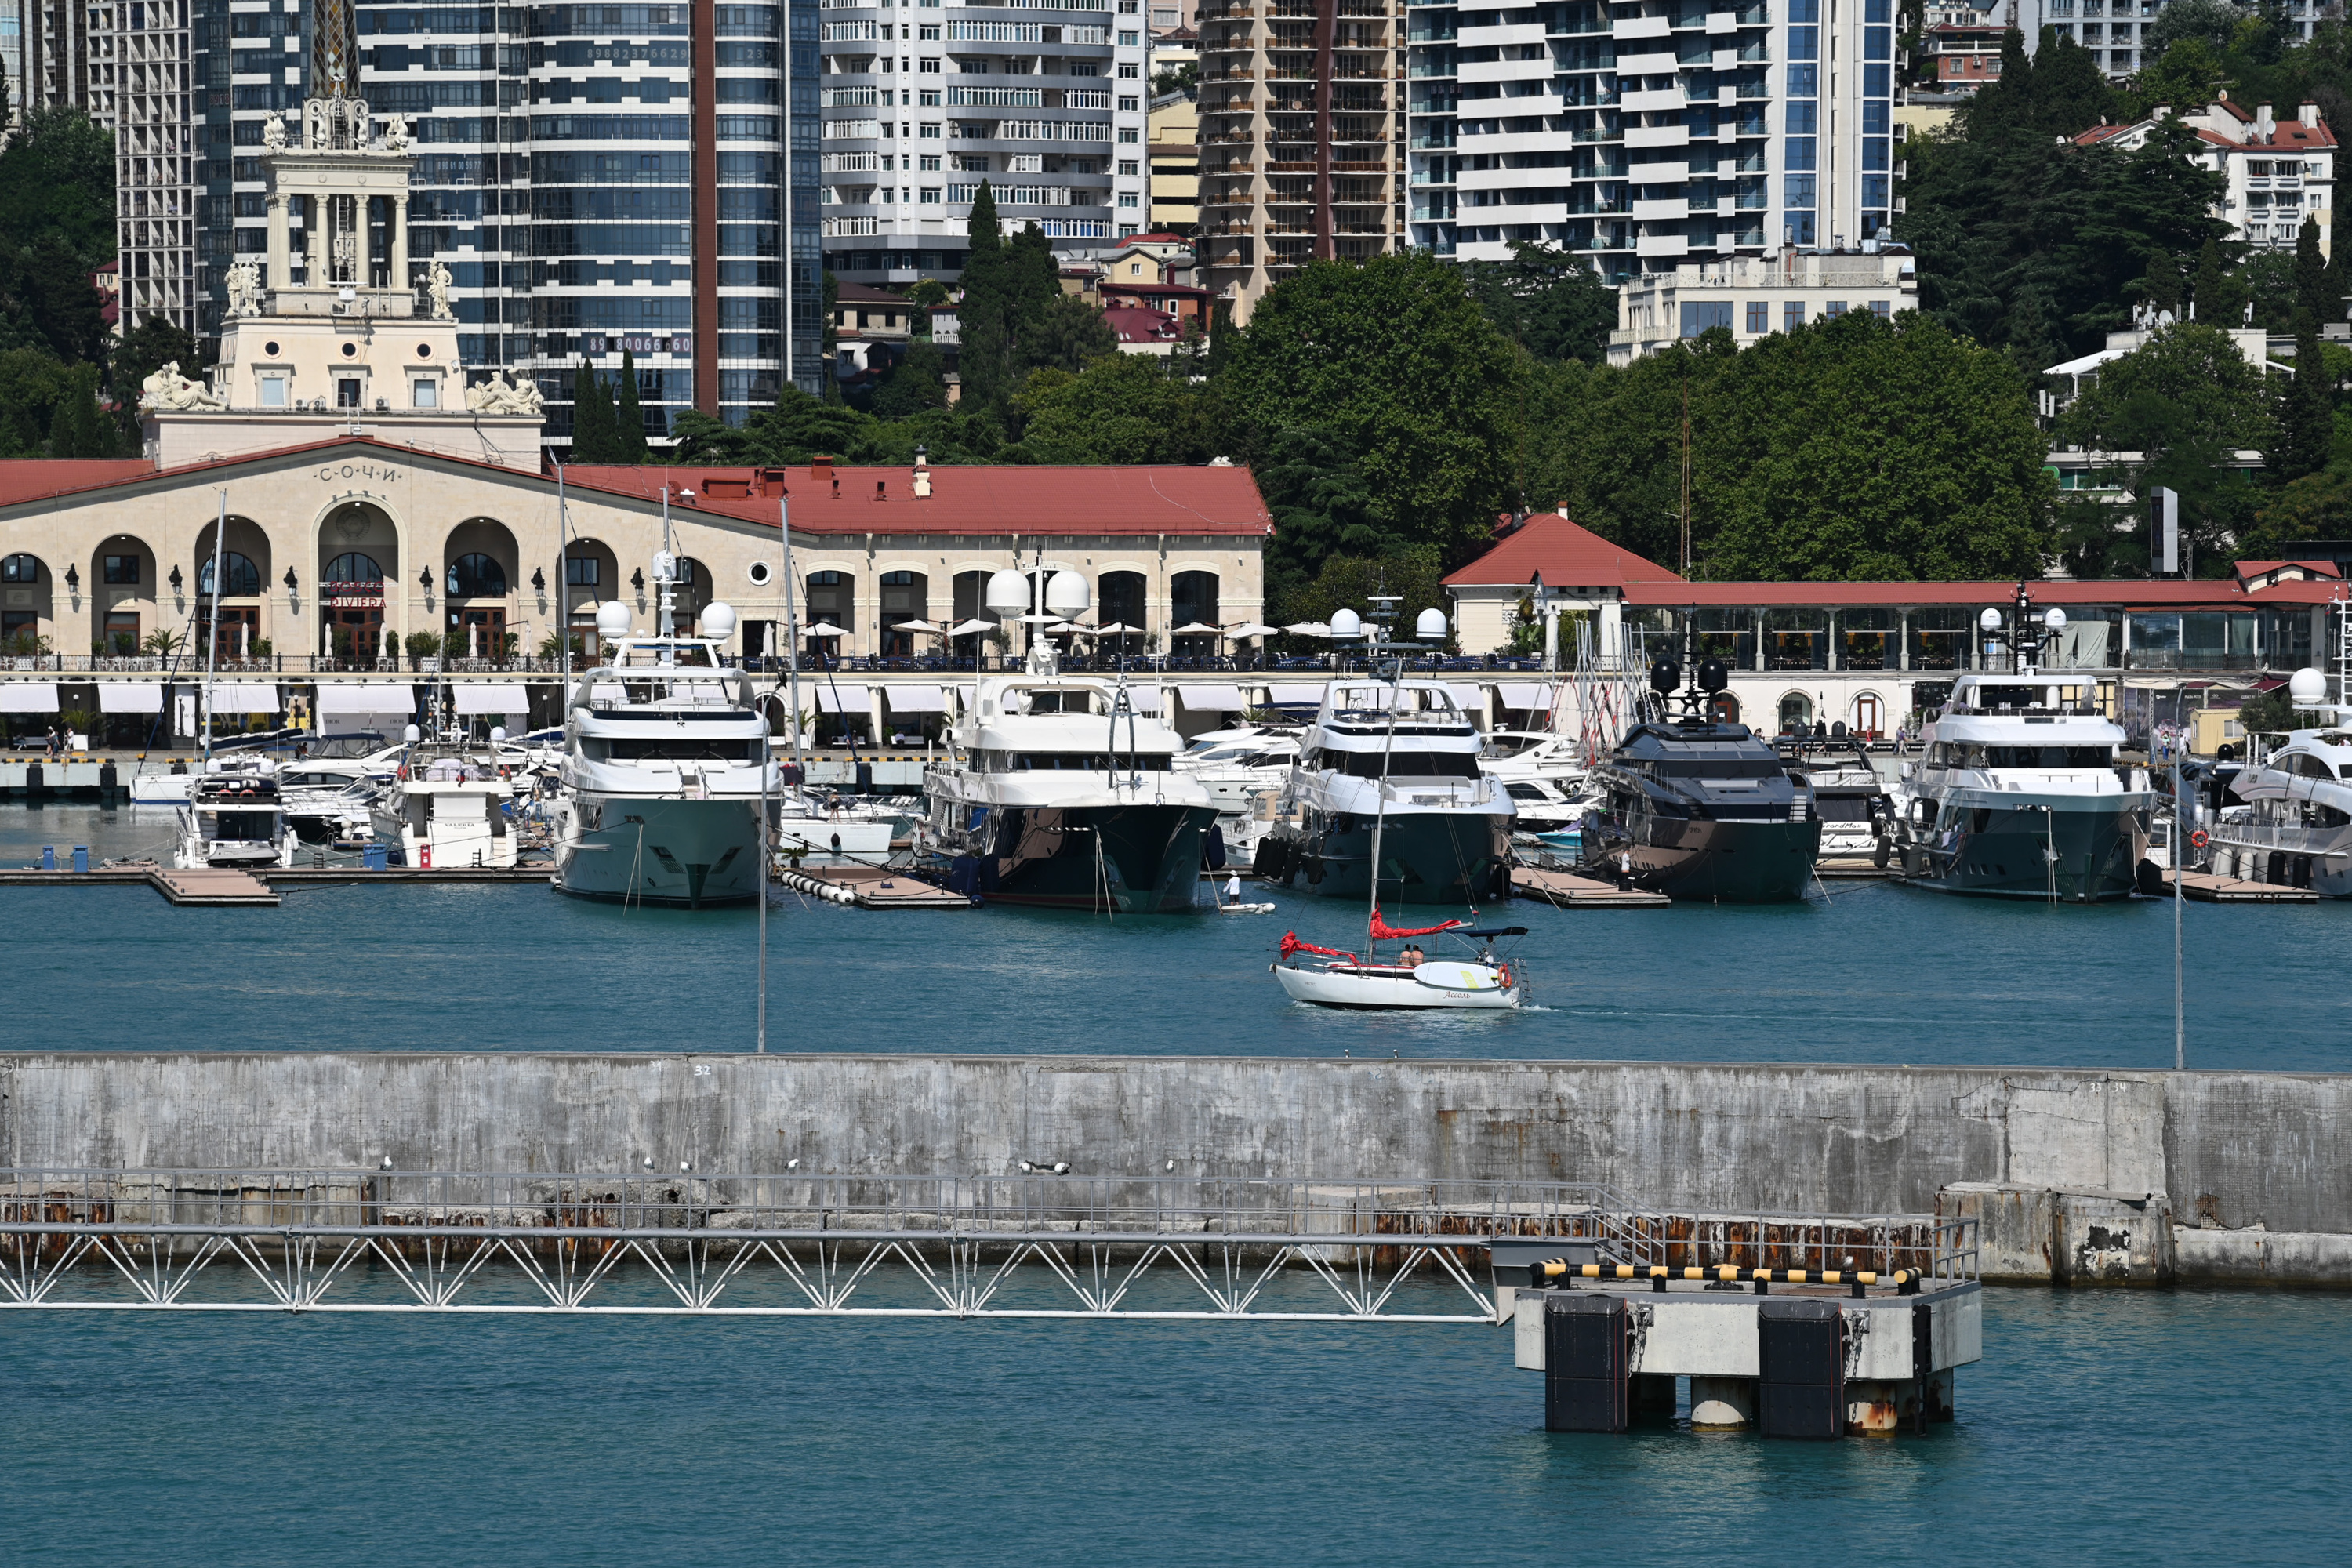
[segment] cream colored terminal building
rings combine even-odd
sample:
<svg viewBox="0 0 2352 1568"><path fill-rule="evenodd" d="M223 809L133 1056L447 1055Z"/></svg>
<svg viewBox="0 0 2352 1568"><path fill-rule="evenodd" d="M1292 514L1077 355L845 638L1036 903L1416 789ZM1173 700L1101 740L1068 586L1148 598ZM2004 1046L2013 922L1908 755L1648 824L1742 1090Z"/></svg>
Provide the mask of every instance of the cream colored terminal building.
<svg viewBox="0 0 2352 1568"><path fill-rule="evenodd" d="M846 658L939 653L940 637L895 627L982 619L986 577L1013 565L1078 572L1093 590L1088 622L1141 627L1131 647L1184 651L1177 626L1238 626L1260 619L1268 514L1245 468L1192 468L577 467L542 471L539 389L461 373L445 275L406 260L407 152L404 127L341 100L310 106L289 143L267 152L270 251L235 268L219 363L206 384L159 371L141 395L145 455L138 460L0 462L0 677L150 675L162 665L150 642L161 631L199 651L177 673L201 667L202 626L218 622L220 657L250 672L341 679L415 669L405 639L426 631L446 638L440 674L530 672L563 623L591 645L598 604L624 602L640 630L653 626L652 562L665 547L684 563L683 625L717 599L737 610L736 653L777 656L789 638L783 520L790 510L796 623L841 628L811 647ZM216 517L226 513L218 616L209 606ZM299 240L288 221L289 195L315 217ZM1010 651L1010 635L979 651Z"/></svg>

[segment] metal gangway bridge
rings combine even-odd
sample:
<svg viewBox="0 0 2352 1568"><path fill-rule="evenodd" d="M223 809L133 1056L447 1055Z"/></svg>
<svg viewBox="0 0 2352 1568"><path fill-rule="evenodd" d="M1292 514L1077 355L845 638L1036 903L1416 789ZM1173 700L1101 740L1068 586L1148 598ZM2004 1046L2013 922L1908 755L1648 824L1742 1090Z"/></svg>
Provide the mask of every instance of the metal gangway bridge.
<svg viewBox="0 0 2352 1568"><path fill-rule="evenodd" d="M1356 1182L1026 1173L1007 1176L675 1173L646 1169L630 1173L499 1173L369 1170L0 1170L0 1310L522 1313L1496 1323L1509 1310L1492 1260L1497 1242L1513 1260L1534 1251L1629 1267L1862 1268L1954 1277L1973 1274L1974 1224L1917 1215L1830 1218L1677 1215L1640 1208L1601 1184L1413 1180Z"/></svg>

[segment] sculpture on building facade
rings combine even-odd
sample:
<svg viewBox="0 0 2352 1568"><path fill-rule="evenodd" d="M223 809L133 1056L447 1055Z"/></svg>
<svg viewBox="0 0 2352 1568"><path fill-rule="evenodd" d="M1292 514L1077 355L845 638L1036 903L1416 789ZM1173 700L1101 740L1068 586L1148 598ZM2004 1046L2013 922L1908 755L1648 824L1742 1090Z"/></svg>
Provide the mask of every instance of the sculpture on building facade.
<svg viewBox="0 0 2352 1568"><path fill-rule="evenodd" d="M446 266L437 258L431 262L427 273L427 289L431 318L437 321L455 320L450 299L453 277Z"/></svg>
<svg viewBox="0 0 2352 1568"><path fill-rule="evenodd" d="M167 363L145 378L140 401L142 410L156 411L199 410L218 410L226 408L226 401L201 383L192 381L181 374L177 361Z"/></svg>
<svg viewBox="0 0 2352 1568"><path fill-rule="evenodd" d="M467 407L478 413L494 415L543 416L544 404L542 395L534 383L527 376L517 382L509 382L502 372L493 371L488 382L466 389Z"/></svg>
<svg viewBox="0 0 2352 1568"><path fill-rule="evenodd" d="M395 114L389 117L383 140L383 146L388 153L405 153L412 146L412 135L408 117Z"/></svg>
<svg viewBox="0 0 2352 1568"><path fill-rule="evenodd" d="M261 314L259 269L252 261L241 261L230 266L226 274L228 315L232 318L252 318Z"/></svg>
<svg viewBox="0 0 2352 1568"><path fill-rule="evenodd" d="M263 131L263 145L266 153L283 152L287 145L286 129L282 119L278 113L271 113L265 118Z"/></svg>

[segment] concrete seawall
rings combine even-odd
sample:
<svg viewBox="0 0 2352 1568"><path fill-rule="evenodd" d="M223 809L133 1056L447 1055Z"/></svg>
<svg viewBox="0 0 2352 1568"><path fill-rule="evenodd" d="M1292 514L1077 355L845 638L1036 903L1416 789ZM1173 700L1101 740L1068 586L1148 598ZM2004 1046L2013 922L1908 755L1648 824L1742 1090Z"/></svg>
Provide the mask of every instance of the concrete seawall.
<svg viewBox="0 0 2352 1568"><path fill-rule="evenodd" d="M1951 1183L2159 1198L2181 1226L2212 1232L2352 1234L2352 1075L1640 1063L1006 1057L128 1052L0 1055L0 1167L373 1167L388 1156L404 1169L615 1171L690 1159L699 1173L803 1170L878 1173L1003 1172L1022 1159L1069 1162L1078 1173L1213 1175L1601 1181L1641 1205L1739 1215L1927 1213ZM2259 1256L2213 1235L2164 1254L2189 1277L2263 1278L2294 1283L2299 1256L2327 1261L2312 1271L2335 1283L2347 1249L2272 1237Z"/></svg>

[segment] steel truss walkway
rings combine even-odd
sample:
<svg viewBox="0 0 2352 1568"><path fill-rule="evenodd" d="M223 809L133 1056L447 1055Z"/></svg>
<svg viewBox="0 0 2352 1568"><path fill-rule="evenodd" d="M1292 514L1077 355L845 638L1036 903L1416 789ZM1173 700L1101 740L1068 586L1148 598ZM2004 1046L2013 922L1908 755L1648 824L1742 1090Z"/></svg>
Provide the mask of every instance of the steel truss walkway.
<svg viewBox="0 0 2352 1568"><path fill-rule="evenodd" d="M148 1170L0 1172L0 1310L656 1314L1492 1323L1486 1244L1498 1235L1586 1243L1614 1258L1649 1258L1625 1205L1605 1187L1452 1182L1338 1183L1027 1175L1005 1178L436 1173Z"/></svg>

